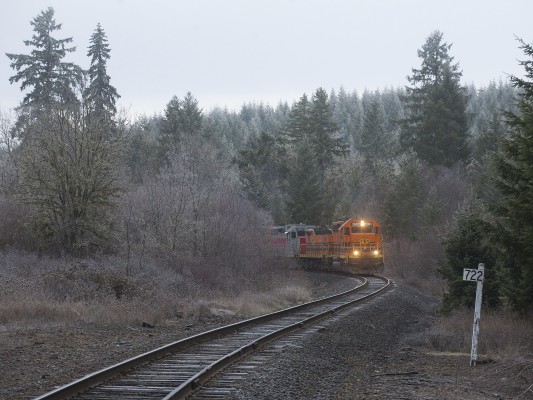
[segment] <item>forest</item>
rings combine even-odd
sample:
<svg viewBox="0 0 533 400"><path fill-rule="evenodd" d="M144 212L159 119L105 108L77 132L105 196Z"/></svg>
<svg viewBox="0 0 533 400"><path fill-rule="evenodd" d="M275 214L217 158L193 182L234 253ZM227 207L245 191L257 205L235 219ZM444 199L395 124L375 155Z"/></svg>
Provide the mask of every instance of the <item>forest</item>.
<svg viewBox="0 0 533 400"><path fill-rule="evenodd" d="M33 18L34 36L25 42L29 54L6 54L14 73L9 79L26 93L16 110L0 109L0 262L7 287L31 281L31 289L0 294L18 304L37 288L43 299L90 301L110 294L117 299L138 297L147 305L154 286L197 299L208 293L238 293L248 288L275 289L282 266L274 264L265 245L264 229L272 224L305 223L325 225L352 216L375 218L383 225L387 272L442 296L442 313L473 305L475 286L462 281L462 269L486 264L484 306L528 316L533 306L533 47L517 38L517 46L523 50L524 75L478 87L461 83L462 72L443 33L436 30L420 41L419 63L410 71L405 87L359 92L336 88L317 88L291 104L244 103L238 113L221 106L205 113L192 92L176 94L160 114L132 119L116 106L120 91L106 72L112 55L104 28L98 24L90 38L87 56L91 66L86 70L64 59L72 51L71 38L58 39L62 25L56 23L52 7Z"/></svg>

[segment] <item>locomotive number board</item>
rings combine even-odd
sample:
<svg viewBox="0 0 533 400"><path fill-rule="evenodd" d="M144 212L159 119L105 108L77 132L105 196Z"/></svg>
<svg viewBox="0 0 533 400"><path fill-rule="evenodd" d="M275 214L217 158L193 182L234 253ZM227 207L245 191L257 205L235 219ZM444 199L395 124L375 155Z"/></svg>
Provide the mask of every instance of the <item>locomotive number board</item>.
<svg viewBox="0 0 533 400"><path fill-rule="evenodd" d="M372 227L373 224L370 222L366 222L360 221L362 222L352 222L352 227Z"/></svg>

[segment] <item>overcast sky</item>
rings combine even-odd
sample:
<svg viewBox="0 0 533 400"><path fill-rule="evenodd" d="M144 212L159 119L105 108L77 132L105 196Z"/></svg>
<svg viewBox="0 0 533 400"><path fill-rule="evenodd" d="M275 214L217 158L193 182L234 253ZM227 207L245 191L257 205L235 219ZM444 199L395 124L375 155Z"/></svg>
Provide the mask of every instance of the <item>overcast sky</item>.
<svg viewBox="0 0 533 400"><path fill-rule="evenodd" d="M62 29L55 32L55 38L73 37L77 51L65 58L87 69L91 60L86 55L90 37L100 22L107 35L112 53L107 72L121 96L120 105L129 109L131 115L162 113L172 96L182 97L190 90L206 112L216 106L239 110L242 103L263 101L274 106L280 101L292 102L305 93L310 94L318 88L353 91L373 90L406 85L411 68L421 66L417 53L432 31L440 29L446 42L452 44L451 53L463 71L463 82L484 86L494 80L507 79L508 74L523 76L524 71L517 60L525 59L514 36L533 44L533 0L451 0L443 1L421 0L37 0L5 0L0 8L0 106L3 110L18 105L23 97L19 83L9 84L9 77L15 74L5 53L30 53L32 49L22 43L33 35L30 21L49 6L54 7L56 23L62 23Z"/></svg>

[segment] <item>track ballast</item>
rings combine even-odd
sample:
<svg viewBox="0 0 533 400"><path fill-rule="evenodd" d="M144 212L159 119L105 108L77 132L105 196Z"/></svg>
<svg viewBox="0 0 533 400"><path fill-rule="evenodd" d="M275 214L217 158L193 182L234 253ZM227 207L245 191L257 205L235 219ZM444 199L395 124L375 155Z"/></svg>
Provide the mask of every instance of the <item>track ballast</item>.
<svg viewBox="0 0 533 400"><path fill-rule="evenodd" d="M339 294L273 313L216 329L175 342L108 368L89 375L77 381L59 388L38 398L37 400L68 399L97 399L101 400L114 399L177 399L184 398L197 390L206 382L221 370L255 351L264 345L298 330L345 308L362 302L386 290L391 283L388 279L375 276L357 279L358 284L352 289ZM244 373L237 373L230 381L222 383L225 387L213 389L215 397L226 393L232 383L244 378Z"/></svg>

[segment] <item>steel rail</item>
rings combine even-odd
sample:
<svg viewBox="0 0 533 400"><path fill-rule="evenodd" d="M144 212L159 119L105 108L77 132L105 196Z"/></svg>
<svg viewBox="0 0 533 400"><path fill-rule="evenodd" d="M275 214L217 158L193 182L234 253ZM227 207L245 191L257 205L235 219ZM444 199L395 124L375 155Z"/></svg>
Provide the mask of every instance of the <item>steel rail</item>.
<svg viewBox="0 0 533 400"><path fill-rule="evenodd" d="M379 277L386 283L381 288L365 296L353 300L293 324L270 333L232 352L216 361L189 379L173 391L163 398L163 400L176 400L183 399L197 388L210 379L216 374L239 359L244 357L251 353L261 346L288 334L311 324L330 315L338 312L357 303L361 303L375 296L388 289L390 285L390 279ZM368 280L365 284L368 285Z"/></svg>
<svg viewBox="0 0 533 400"><path fill-rule="evenodd" d="M69 398L107 381L116 376L134 368L196 345L237 331L243 328L249 327L285 316L297 310L302 310L318 304L322 304L356 292L368 286L368 282L365 278L362 284L344 292L279 311L218 328L177 341L88 375L80 379L58 388L37 398L36 400L52 400ZM220 360L213 363L189 379L164 398L176 398L183 397L183 393L188 393L217 372L224 366L247 354L266 340L270 340L289 331L289 329L282 333L272 332L269 339L260 338L249 345L243 346L227 355ZM316 317L312 317L305 321L294 324L293 330L310 322ZM383 289L389 286L388 279L387 282Z"/></svg>

